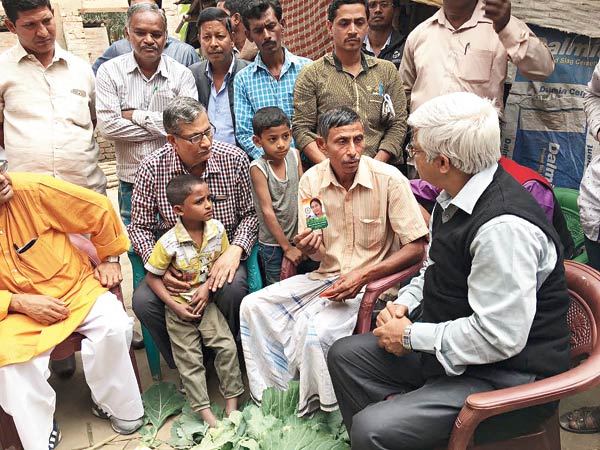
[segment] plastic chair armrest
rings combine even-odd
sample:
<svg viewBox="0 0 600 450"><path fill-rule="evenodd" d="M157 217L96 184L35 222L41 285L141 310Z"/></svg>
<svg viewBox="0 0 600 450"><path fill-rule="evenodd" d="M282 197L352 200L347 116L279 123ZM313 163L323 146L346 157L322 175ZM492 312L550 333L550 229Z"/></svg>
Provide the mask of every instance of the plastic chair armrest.
<svg viewBox="0 0 600 450"><path fill-rule="evenodd" d="M422 260L397 273L387 276L369 283L366 286L359 310L357 323L355 329L355 334L362 334L370 331L371 317L375 304L379 296L384 292L395 285L417 274L422 266L423 262Z"/></svg>
<svg viewBox="0 0 600 450"><path fill-rule="evenodd" d="M538 381L514 387L469 395L456 420L448 447L449 450L459 450L466 449L477 426L487 418L512 411L551 402L582 391L597 384L600 379L600 351L590 357L578 366L564 373Z"/></svg>

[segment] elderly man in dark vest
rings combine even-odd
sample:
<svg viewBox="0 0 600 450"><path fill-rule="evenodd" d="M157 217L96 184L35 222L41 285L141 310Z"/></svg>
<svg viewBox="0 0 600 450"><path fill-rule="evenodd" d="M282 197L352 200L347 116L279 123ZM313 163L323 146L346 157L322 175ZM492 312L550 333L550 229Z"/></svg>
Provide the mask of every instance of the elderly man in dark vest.
<svg viewBox="0 0 600 450"><path fill-rule="evenodd" d="M455 93L431 99L411 115L408 122L416 132L409 151L414 158L420 177L443 190L437 198L430 225L431 239L427 260L420 274L380 313L374 333L340 339L329 351L328 364L337 398L354 450L432 448L449 437L454 422L467 396L473 393L519 385L567 371L569 364L569 331L566 319L569 301L564 274L562 248L559 237L540 206L522 186L497 163L500 157L500 135L497 113L491 102L471 93ZM504 432L520 432L546 418L554 411L556 403L502 417L502 427L489 427L493 438Z"/></svg>

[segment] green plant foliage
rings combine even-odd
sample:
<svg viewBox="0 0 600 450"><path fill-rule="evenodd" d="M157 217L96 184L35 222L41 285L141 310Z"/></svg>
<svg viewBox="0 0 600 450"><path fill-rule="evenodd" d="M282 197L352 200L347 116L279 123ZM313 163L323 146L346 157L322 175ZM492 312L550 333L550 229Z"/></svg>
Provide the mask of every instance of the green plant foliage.
<svg viewBox="0 0 600 450"><path fill-rule="evenodd" d="M186 403L180 417L174 421L170 439L166 442L174 448L197 450L349 450L349 440L339 412L329 413L318 411L309 418L297 418L299 387L298 382L291 382L286 392L271 388L265 390L261 408L249 402L241 407L241 411L233 411L229 417L223 417L224 411L219 407L212 406L213 412L220 419L215 427L210 429Z"/></svg>
<svg viewBox="0 0 600 450"><path fill-rule="evenodd" d="M185 403L185 399L177 390L173 383L159 383L152 386L142 394L146 421L152 426L139 429L142 436L142 441L152 446L156 438L158 431L169 417L180 413Z"/></svg>
<svg viewBox="0 0 600 450"><path fill-rule="evenodd" d="M296 381L290 381L288 387L288 391L282 391L272 387L265 390L262 397L262 411L264 415L271 415L280 419L296 414L299 401L299 383Z"/></svg>

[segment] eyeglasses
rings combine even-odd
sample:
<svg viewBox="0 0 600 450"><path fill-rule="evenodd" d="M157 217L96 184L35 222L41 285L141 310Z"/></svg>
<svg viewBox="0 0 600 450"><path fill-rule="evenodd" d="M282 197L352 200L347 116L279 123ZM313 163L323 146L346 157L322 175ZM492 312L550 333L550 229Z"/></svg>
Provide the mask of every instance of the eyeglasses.
<svg viewBox="0 0 600 450"><path fill-rule="evenodd" d="M418 153L423 152L423 150L418 149L414 146L412 142L409 142L406 147L406 150L408 155L410 159L414 159L415 155Z"/></svg>
<svg viewBox="0 0 600 450"><path fill-rule="evenodd" d="M373 1L367 3L369 10L373 10L377 9L378 5L381 9L387 9L391 7L392 6L392 2L385 1L377 2Z"/></svg>
<svg viewBox="0 0 600 450"><path fill-rule="evenodd" d="M216 129L214 125L210 124L210 128L206 130L190 137L185 137L174 133L174 135L180 138L189 142L190 144L195 145L201 142L205 136L207 138L210 140L216 132Z"/></svg>

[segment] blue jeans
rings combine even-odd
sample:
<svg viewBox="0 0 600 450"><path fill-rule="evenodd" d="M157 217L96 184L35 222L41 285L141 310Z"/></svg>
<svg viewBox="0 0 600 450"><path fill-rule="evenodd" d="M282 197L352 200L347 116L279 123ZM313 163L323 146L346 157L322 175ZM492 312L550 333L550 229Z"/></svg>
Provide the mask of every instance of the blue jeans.
<svg viewBox="0 0 600 450"><path fill-rule="evenodd" d="M284 253L281 247L277 246L269 246L259 243L259 254L263 267L265 275L266 286L273 284L280 281L281 269Z"/></svg>

